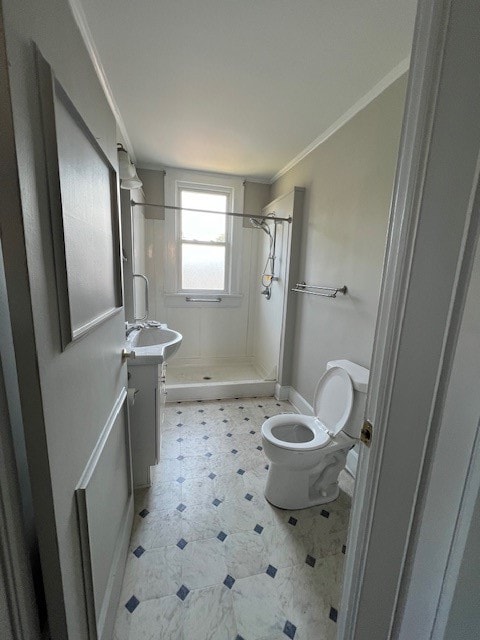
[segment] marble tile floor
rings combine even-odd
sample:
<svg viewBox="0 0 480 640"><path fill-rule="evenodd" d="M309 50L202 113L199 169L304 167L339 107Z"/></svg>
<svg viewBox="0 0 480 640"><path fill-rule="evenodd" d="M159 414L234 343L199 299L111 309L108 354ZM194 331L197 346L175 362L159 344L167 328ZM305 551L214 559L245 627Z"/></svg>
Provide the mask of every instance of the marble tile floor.
<svg viewBox="0 0 480 640"><path fill-rule="evenodd" d="M335 639L350 503L351 486L344 471L341 495L335 502L305 510L287 511L274 508L262 496L268 464L262 449L260 427L267 416L295 410L290 404L269 397L169 404L162 435L160 464L154 469L153 487L137 491L135 497L135 518L113 640L315 640Z"/></svg>

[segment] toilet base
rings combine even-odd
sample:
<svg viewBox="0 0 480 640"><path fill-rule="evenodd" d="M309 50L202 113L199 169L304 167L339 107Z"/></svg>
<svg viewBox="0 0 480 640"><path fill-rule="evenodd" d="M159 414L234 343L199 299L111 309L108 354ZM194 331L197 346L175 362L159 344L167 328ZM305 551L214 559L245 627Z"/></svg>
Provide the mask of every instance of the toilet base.
<svg viewBox="0 0 480 640"><path fill-rule="evenodd" d="M315 467L311 469L301 469L289 467L270 462L264 494L266 499L274 506L284 509L293 510L302 509L328 503L337 499L339 494L338 477L341 470L345 467L346 457L346 451L340 450L325 458Z"/></svg>

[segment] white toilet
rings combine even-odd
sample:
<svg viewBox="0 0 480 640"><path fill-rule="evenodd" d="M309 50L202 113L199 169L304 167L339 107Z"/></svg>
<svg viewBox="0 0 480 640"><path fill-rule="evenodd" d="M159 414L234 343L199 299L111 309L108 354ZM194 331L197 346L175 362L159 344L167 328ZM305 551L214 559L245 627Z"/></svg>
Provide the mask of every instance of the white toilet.
<svg viewBox="0 0 480 640"><path fill-rule="evenodd" d="M262 437L265 454L270 461L265 491L265 496L270 503L283 509L301 509L335 500L339 495L338 475L345 466L347 453L357 442L362 428L369 373L368 369L347 360L335 360L327 363L327 370L320 380L315 391L313 407L316 416L292 414L281 414L267 419L262 426Z"/></svg>

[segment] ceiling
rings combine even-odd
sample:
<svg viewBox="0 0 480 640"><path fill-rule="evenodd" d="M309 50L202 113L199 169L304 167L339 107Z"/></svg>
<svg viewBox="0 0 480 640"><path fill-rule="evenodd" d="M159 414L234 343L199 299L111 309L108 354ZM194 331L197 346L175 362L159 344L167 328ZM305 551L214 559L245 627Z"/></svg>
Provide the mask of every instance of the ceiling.
<svg viewBox="0 0 480 640"><path fill-rule="evenodd" d="M70 0L73 7L80 2L98 55L139 167L171 166L227 173L258 179L270 179L320 136L409 55L417 0L134 0Z"/></svg>

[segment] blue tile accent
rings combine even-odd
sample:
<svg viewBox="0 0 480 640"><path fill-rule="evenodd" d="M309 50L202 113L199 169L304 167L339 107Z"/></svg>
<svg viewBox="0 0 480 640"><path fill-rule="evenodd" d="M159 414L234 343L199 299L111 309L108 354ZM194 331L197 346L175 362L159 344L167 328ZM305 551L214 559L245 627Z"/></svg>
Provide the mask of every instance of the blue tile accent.
<svg viewBox="0 0 480 640"><path fill-rule="evenodd" d="M223 583L227 588L231 589L234 583L235 583L235 579L232 576L228 575L227 575Z"/></svg>
<svg viewBox="0 0 480 640"><path fill-rule="evenodd" d="M254 433L255 435L255 431L253 430L252 429L249 433L253 435Z"/></svg>
<svg viewBox="0 0 480 640"><path fill-rule="evenodd" d="M204 435L203 438L204 440L208 440L209 438L209 436L208 435Z"/></svg>
<svg viewBox="0 0 480 640"><path fill-rule="evenodd" d="M177 545L176 546L180 548L182 550L186 547L188 543L187 542L185 539L181 538L177 543Z"/></svg>
<svg viewBox="0 0 480 640"><path fill-rule="evenodd" d="M345 554L346 552L346 545L342 545L342 553Z"/></svg>
<svg viewBox="0 0 480 640"><path fill-rule="evenodd" d="M266 571L267 575L268 575L273 578L274 578L277 572L277 570L274 566L270 565L269 565Z"/></svg>
<svg viewBox="0 0 480 640"><path fill-rule="evenodd" d="M227 433L226 436L228 437L232 437L233 434L231 433Z"/></svg>
<svg viewBox="0 0 480 640"><path fill-rule="evenodd" d="M259 534L261 534L264 528L260 525L258 524L254 527L254 531Z"/></svg>
<svg viewBox="0 0 480 640"><path fill-rule="evenodd" d="M217 536L218 539L222 542L226 539L227 535L225 532L221 531Z"/></svg>
<svg viewBox="0 0 480 640"><path fill-rule="evenodd" d="M189 593L189 589L184 585L182 585L178 591L177 590L176 594L183 602L185 600Z"/></svg>
<svg viewBox="0 0 480 640"><path fill-rule="evenodd" d="M288 620L287 620L284 627L283 632L288 638L292 639L295 637L296 631L296 627L293 623Z"/></svg>
<svg viewBox="0 0 480 640"><path fill-rule="evenodd" d="M146 509L142 509L144 510L140 511L138 515L143 518L145 518L149 513L150 512Z"/></svg>
<svg viewBox="0 0 480 640"><path fill-rule="evenodd" d="M244 475L245 471L246 470L244 470L240 468L240 469L237 470L237 474L242 475Z"/></svg>
<svg viewBox="0 0 480 640"><path fill-rule="evenodd" d="M216 473L215 475L212 471L208 476L212 481L216 476Z"/></svg>
<svg viewBox="0 0 480 640"><path fill-rule="evenodd" d="M126 609L131 613L136 609L139 604L139 600L133 595L132 596L125 605Z"/></svg>
<svg viewBox="0 0 480 640"><path fill-rule="evenodd" d="M329 614L329 618L334 622L336 623L337 622L338 612L334 607L331 607L330 610Z"/></svg>
<svg viewBox="0 0 480 640"><path fill-rule="evenodd" d="M296 525L298 521L296 518L292 517L290 517L288 521L289 524L293 526L297 526Z"/></svg>
<svg viewBox="0 0 480 640"><path fill-rule="evenodd" d="M180 503L176 508L179 512L183 512L186 508L186 505L182 503Z"/></svg>
<svg viewBox="0 0 480 640"><path fill-rule="evenodd" d="M316 559L313 557L309 555L307 555L305 562L310 566L313 568L314 567L316 563Z"/></svg>
<svg viewBox="0 0 480 640"><path fill-rule="evenodd" d="M330 512L326 510L322 510L321 513L322 516L326 518L329 518Z"/></svg>
<svg viewBox="0 0 480 640"><path fill-rule="evenodd" d="M179 437L176 441L179 443L183 442L183 438Z"/></svg>
<svg viewBox="0 0 480 640"><path fill-rule="evenodd" d="M257 450L262 451L263 449L263 447L259 445L259 446L256 447Z"/></svg>
<svg viewBox="0 0 480 640"><path fill-rule="evenodd" d="M233 454L237 454L238 452L238 450L234 449L232 449L231 452Z"/></svg>
<svg viewBox="0 0 480 640"><path fill-rule="evenodd" d="M212 453L211 452L207 452L205 455L205 457L209 458L212 457Z"/></svg>
<svg viewBox="0 0 480 640"><path fill-rule="evenodd" d="M177 455L177 460L181 461L182 459L183 461L184 457L183 455L179 455L178 457Z"/></svg>
<svg viewBox="0 0 480 640"><path fill-rule="evenodd" d="M142 546L138 546L133 552L134 555L138 558L140 558L143 554L145 551L145 550Z"/></svg>
<svg viewBox="0 0 480 640"><path fill-rule="evenodd" d="M217 507L221 504L221 500L220 500L217 498L215 498L212 503L215 507Z"/></svg>
<svg viewBox="0 0 480 640"><path fill-rule="evenodd" d="M248 493L244 496L246 500L251 501L253 499L253 495L249 493Z"/></svg>
<svg viewBox="0 0 480 640"><path fill-rule="evenodd" d="M179 427L183 426L183 423L177 423L177 425L175 426Z"/></svg>
<svg viewBox="0 0 480 640"><path fill-rule="evenodd" d="M185 481L185 478L181 476L178 479L177 477L177 482L181 484Z"/></svg>

